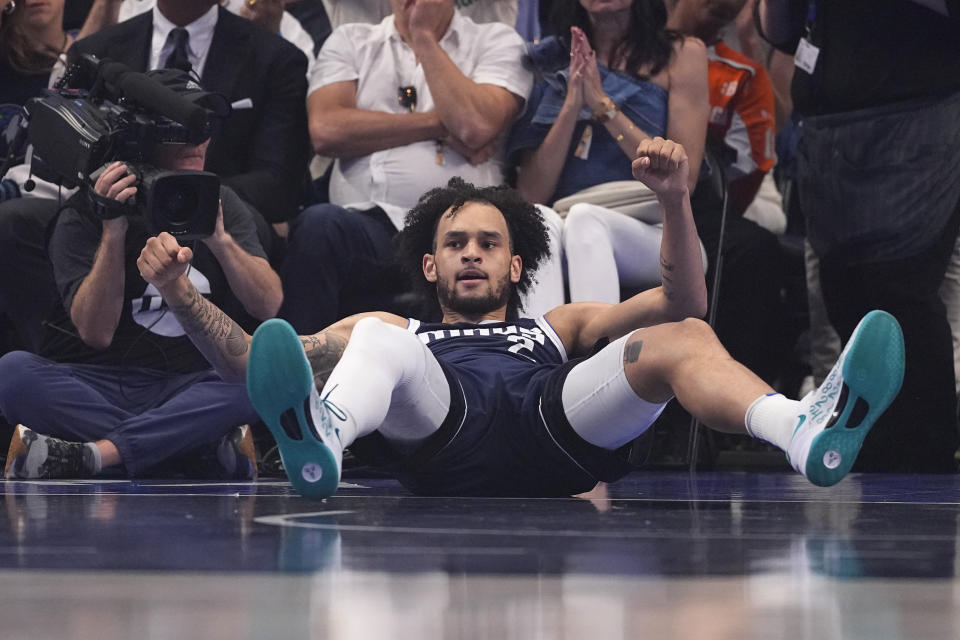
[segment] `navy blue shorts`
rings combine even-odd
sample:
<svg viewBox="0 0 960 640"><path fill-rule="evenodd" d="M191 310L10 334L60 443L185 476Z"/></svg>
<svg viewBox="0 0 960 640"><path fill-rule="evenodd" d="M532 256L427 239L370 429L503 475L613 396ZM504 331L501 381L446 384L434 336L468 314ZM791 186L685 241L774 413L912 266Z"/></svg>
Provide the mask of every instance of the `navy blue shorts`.
<svg viewBox="0 0 960 640"><path fill-rule="evenodd" d="M440 362L451 388L451 404L449 412L441 427L416 451L406 458L398 477L407 490L423 495L560 497L588 491L600 481L613 482L635 469L626 460L628 445L616 451L598 447L582 439L571 427L563 411L561 394L566 375L581 359L576 359L554 368L537 371L527 385L520 407L504 394L478 383L471 374L447 363Z"/></svg>

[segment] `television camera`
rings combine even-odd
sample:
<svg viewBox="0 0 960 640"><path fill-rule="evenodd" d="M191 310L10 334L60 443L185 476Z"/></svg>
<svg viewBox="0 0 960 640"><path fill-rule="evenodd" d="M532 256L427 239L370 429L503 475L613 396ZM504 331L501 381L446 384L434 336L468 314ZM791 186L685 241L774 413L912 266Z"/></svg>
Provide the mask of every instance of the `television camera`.
<svg viewBox="0 0 960 640"><path fill-rule="evenodd" d="M183 240L205 237L214 232L218 211L220 179L215 174L203 171L169 170L148 164L157 144L200 144L209 138L218 119L229 115L231 107L223 95L205 92L184 71L169 69L138 73L123 64L81 54L69 62L67 72L55 88L25 103L20 119L9 126L14 130L9 158L13 158L28 142L32 145L31 173L44 180L69 188L79 187L90 201L90 210L102 220L131 214L144 216L148 230L154 234L166 231ZM116 160L123 161L136 176L137 195L122 204L95 193L93 185L103 167Z"/></svg>

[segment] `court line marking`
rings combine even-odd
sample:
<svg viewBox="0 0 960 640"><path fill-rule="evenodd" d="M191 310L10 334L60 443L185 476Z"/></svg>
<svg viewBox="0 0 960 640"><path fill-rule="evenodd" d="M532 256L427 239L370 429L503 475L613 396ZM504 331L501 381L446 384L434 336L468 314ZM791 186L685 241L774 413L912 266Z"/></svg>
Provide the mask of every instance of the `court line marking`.
<svg viewBox="0 0 960 640"><path fill-rule="evenodd" d="M849 500L805 499L747 499L742 497L734 498L669 498L618 497L609 499L612 503L639 502L662 503L668 502L685 503L797 504L821 503L835 505L873 505L958 506L960 502L934 501ZM292 490L287 493L264 493L248 492L221 493L185 492L179 493L99 491L95 493L75 492L6 492L7 497L26 496L108 496L149 497L230 497L282 498L302 498ZM412 494L397 495L391 494L357 495L341 494L333 496L327 500L392 499L399 497L408 500L414 499L427 501L448 500L474 501L481 500L512 501L541 501L570 500L572 497L560 498L472 497L417 496ZM47 481L26 481L20 480L16 483L29 484L36 486L51 486ZM235 483L197 485L195 486L239 486ZM146 487L183 486L185 485L140 485ZM76 486L70 483L61 482L55 486ZM250 484L241 486L252 488L265 485ZM367 488L355 484L354 488L364 489Z"/></svg>
<svg viewBox="0 0 960 640"><path fill-rule="evenodd" d="M388 533L463 535L485 535L531 537L570 537L612 539L662 539L666 532L661 529L639 530L591 531L577 530L484 529L470 528L382 526L332 523L299 522L299 518L354 514L354 510L331 511L309 512L256 517L253 522L273 526L321 530ZM671 536L683 539L698 539L720 540L724 539L783 540L791 534L778 532L753 534L744 533L715 534L668 532ZM918 541L955 541L956 535L921 535L917 536L884 534L872 536L857 535L856 541L888 541L892 539ZM836 537L826 537L824 541L833 541Z"/></svg>

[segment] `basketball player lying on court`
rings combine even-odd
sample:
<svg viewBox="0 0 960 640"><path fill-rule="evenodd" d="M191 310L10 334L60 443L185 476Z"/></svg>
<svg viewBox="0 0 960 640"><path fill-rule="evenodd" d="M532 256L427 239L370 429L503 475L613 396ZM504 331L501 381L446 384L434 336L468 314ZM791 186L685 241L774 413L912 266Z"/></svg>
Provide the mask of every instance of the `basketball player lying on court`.
<svg viewBox="0 0 960 640"><path fill-rule="evenodd" d="M824 384L799 402L778 394L727 354L707 324L693 317L705 313L706 289L687 185L688 161L682 146L657 137L639 145L633 175L656 193L663 207L662 286L641 293L617 305L585 303L563 305L536 319L516 319L517 304L549 246L538 211L506 188L476 188L457 179L424 195L408 216L398 249L399 258L415 263L424 285L434 290L443 313L442 323L430 324L385 313L366 313L349 317L312 336L299 336L282 320L268 320L251 337L200 294L183 275L191 253L166 234L150 239L138 262L143 278L156 285L194 342L226 379L245 379L251 401L277 440L289 480L302 495L322 499L338 490L343 448L377 429L403 458L401 483L417 494L562 496L587 491L599 481L614 481L631 470L618 450L645 431L674 395L687 410L711 428L734 433L746 432L785 450L792 465L816 485L834 485L848 472L870 427L899 391L903 373L903 343L899 326L890 315L874 310L863 319Z"/></svg>

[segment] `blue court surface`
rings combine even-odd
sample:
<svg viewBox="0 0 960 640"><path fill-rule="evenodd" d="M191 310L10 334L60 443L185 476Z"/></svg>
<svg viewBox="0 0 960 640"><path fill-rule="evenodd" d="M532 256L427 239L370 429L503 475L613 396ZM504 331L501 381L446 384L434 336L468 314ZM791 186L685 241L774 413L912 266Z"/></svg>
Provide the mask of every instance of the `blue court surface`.
<svg viewBox="0 0 960 640"><path fill-rule="evenodd" d="M412 497L390 479L350 479L332 499L315 503L294 495L286 481L271 479L242 484L141 481L4 481L0 531L0 639L280 638L383 639L398 638L591 639L641 638L867 640L960 638L960 558L957 541L960 512L960 476L853 475L833 488L819 489L789 473L679 473L638 472L586 499L465 499Z"/></svg>

